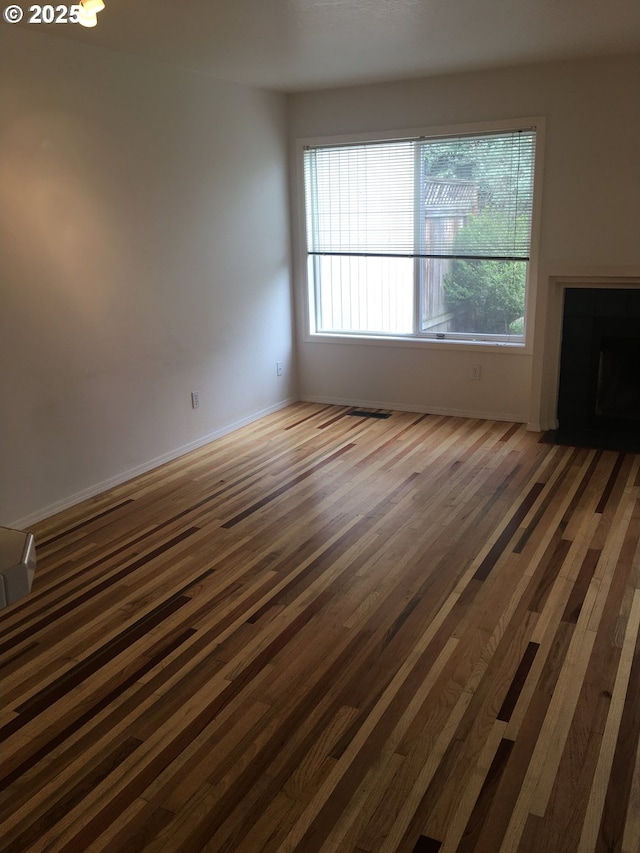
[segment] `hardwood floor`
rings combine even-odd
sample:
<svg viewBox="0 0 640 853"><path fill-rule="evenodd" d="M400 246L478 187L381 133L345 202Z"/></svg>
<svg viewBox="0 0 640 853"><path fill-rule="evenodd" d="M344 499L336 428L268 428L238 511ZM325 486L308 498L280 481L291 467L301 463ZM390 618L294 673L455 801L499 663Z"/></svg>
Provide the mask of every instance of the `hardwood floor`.
<svg viewBox="0 0 640 853"><path fill-rule="evenodd" d="M387 420L354 417L341 407L297 404L36 526L38 565L32 596L0 613L2 830L0 849L6 851L331 851L529 853L640 850L640 455L547 445L521 425L395 412Z"/></svg>

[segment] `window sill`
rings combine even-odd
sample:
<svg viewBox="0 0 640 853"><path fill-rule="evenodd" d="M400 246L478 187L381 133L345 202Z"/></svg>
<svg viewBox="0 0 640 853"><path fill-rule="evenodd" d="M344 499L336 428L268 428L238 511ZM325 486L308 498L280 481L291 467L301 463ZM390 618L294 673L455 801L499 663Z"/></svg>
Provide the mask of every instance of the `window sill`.
<svg viewBox="0 0 640 853"><path fill-rule="evenodd" d="M438 340L412 337L364 335L333 334L327 333L308 333L304 338L305 343L331 344L365 346L382 346L402 348L441 349L455 350L457 352L485 352L490 353L507 352L511 355L532 355L532 349L524 343L512 342L458 340L452 339Z"/></svg>

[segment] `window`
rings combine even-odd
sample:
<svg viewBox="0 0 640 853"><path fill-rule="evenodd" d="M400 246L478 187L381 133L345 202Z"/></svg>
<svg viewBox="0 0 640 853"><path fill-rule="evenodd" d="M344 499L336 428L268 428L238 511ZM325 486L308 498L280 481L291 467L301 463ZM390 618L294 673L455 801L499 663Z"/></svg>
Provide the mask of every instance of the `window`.
<svg viewBox="0 0 640 853"><path fill-rule="evenodd" d="M307 147L304 154L307 244L312 333L500 341L523 344L532 219L535 148L535 128L504 131Z"/></svg>

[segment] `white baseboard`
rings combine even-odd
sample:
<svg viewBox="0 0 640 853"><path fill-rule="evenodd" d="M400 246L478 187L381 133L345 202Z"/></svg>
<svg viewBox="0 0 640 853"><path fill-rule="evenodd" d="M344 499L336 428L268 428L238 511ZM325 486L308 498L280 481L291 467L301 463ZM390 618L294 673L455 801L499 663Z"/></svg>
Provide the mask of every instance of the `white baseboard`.
<svg viewBox="0 0 640 853"><path fill-rule="evenodd" d="M517 413L469 410L445 408L415 404L392 403L387 401L378 401L354 399L344 399L340 398L303 395L300 399L304 402L309 402L367 408L379 408L391 410L433 414L447 416L487 420L493 420L520 423L527 423L527 416Z"/></svg>
<svg viewBox="0 0 640 853"><path fill-rule="evenodd" d="M285 408L297 401L297 398L290 398L226 426L216 431L134 467L38 510L24 517L4 523L8 527L23 530L36 523L122 484L186 454L279 410Z"/></svg>

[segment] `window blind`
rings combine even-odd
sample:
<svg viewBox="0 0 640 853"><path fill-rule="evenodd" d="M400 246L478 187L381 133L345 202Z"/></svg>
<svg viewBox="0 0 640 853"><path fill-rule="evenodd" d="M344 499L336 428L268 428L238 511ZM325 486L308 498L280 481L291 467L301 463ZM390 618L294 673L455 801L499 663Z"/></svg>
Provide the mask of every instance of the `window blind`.
<svg viewBox="0 0 640 853"><path fill-rule="evenodd" d="M334 255L521 260L529 259L535 144L535 129L508 132L309 148L305 152L307 249L311 255Z"/></svg>

